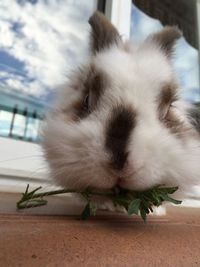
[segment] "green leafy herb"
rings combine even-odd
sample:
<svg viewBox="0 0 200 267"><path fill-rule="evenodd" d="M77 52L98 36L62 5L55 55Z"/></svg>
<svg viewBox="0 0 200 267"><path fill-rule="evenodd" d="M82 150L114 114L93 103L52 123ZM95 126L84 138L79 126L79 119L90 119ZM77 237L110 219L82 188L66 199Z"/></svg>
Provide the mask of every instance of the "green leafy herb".
<svg viewBox="0 0 200 267"><path fill-rule="evenodd" d="M82 220L84 220L88 219L91 215L91 210L90 203L88 203L85 207L81 215Z"/></svg>
<svg viewBox="0 0 200 267"><path fill-rule="evenodd" d="M48 204L46 199L42 199L47 196L66 193L80 193L85 199L87 203L81 215L81 219L85 220L91 216L96 216L97 206L92 201L92 196L99 196L106 197L110 198L113 202L114 206L119 206L124 207L128 214L129 215L134 215L132 214L140 215L145 222L148 213L153 212L153 206L159 206L165 201L167 201L177 205L177 204L181 204L182 201L174 199L169 196L178 190L178 187L170 187L156 186L148 190L142 191L131 191L119 188L102 192L97 192L87 189L84 191L78 192L74 190L65 189L46 192L38 193L41 188L40 186L34 190L29 192L29 186L28 184L25 191L26 192L22 194L22 198L17 202L17 209L22 209L36 207Z"/></svg>
<svg viewBox="0 0 200 267"><path fill-rule="evenodd" d="M130 215L134 214L138 215L141 204L141 199L135 199L133 200L132 200L128 206L128 215Z"/></svg>

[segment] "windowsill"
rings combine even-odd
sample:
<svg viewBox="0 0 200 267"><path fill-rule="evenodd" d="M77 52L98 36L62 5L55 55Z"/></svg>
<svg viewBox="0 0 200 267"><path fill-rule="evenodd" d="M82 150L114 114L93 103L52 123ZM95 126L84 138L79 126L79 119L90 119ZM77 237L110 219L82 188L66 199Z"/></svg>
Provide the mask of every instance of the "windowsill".
<svg viewBox="0 0 200 267"><path fill-rule="evenodd" d="M22 141L17 141L12 139L0 137L0 145L1 149L0 158L0 192L24 192L26 185L30 184L33 189L39 186L46 186L53 187L52 182L49 178L47 174L47 167L43 158L41 147L37 144L30 143Z"/></svg>
<svg viewBox="0 0 200 267"><path fill-rule="evenodd" d="M21 215L19 214L28 215L62 215L66 216L80 215L85 205L81 200L81 199L70 193L57 196L49 196L44 198L48 201L47 205L39 207L19 210L16 209L16 204L21 198L21 193L14 193L0 192L0 214L13 214ZM187 201L183 201L181 205L176 206L168 203L165 207L166 209L166 215L168 218L170 214L174 214L170 218L176 217L176 212L178 215L183 214L190 216L191 213L193 217L196 214L200 222L200 210L199 205L188 205ZM126 217L123 213L119 213L106 211L99 211L98 214L106 214L113 215L113 214ZM163 211L157 211L153 212L161 215L159 216L150 215L149 218L154 218L152 217L158 218L165 217Z"/></svg>
<svg viewBox="0 0 200 267"><path fill-rule="evenodd" d="M0 266L19 266L23 267L42 266L64 266L68 267L83 266L91 267L100 266L123 266L127 267L132 266L172 266L177 267L200 266L200 209L176 208L170 208L166 217L149 217L148 221L145 225L139 218L135 217L130 218L124 215L119 215L106 213L84 222L77 219L77 217L61 216L24 216L24 213L20 215L0 215Z"/></svg>
<svg viewBox="0 0 200 267"><path fill-rule="evenodd" d="M49 196L44 199L48 199L48 204L44 206L33 208L18 210L16 208L16 204L21 198L21 193L12 193L0 192L0 214L16 214L21 215L19 214L28 215L79 215L84 207L84 204L81 203L79 199L76 198L71 194L56 196Z"/></svg>
<svg viewBox="0 0 200 267"><path fill-rule="evenodd" d="M44 175L47 171L47 167L44 160L42 150L40 146L40 145L32 143L17 140L6 138L0 137L0 145L1 149L0 158L0 175L1 173L1 169L3 170L8 169L11 173L13 169L16 173L20 175L25 173L26 172L29 174L34 178L35 177L39 177L41 172Z"/></svg>
<svg viewBox="0 0 200 267"><path fill-rule="evenodd" d="M149 216L146 225L138 216L128 217L128 215L105 211L98 211L97 216L85 221L79 221L80 215L84 207L79 201L75 201L74 196L67 195L47 197L48 205L46 206L18 211L16 209L16 203L21 197L21 193L0 193L0 266L19 266L23 267L46 266L59 266L74 267L79 265L84 267L105 266L144 266L172 266L176 267L200 266L200 209L196 208L176 206L171 205L167 207L167 214L162 216Z"/></svg>

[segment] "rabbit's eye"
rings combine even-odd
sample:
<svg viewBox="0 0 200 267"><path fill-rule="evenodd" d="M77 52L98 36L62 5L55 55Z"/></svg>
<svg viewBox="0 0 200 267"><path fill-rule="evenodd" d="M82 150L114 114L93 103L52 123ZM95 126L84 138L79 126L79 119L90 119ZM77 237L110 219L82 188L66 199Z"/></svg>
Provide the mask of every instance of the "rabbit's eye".
<svg viewBox="0 0 200 267"><path fill-rule="evenodd" d="M89 112L89 92L85 97L83 103L84 110Z"/></svg>
<svg viewBox="0 0 200 267"><path fill-rule="evenodd" d="M172 83L164 85L161 89L162 89L158 97L158 101L159 105L158 106L159 116L160 120L165 120L168 116L169 115L171 110L174 105L174 103L178 100L177 89L177 85Z"/></svg>
<svg viewBox="0 0 200 267"><path fill-rule="evenodd" d="M175 109L176 111L176 107L173 101L168 107L166 107L165 111L162 118L164 119L161 119L165 121L174 120L174 116L171 115L174 114Z"/></svg>
<svg viewBox="0 0 200 267"><path fill-rule="evenodd" d="M160 114L160 118L161 120L165 120L168 116L169 115L171 110L173 107L173 101L172 103L163 108L162 112Z"/></svg>
<svg viewBox="0 0 200 267"><path fill-rule="evenodd" d="M168 117L166 116L168 115L170 111L173 106L173 103L171 103L166 109L164 117Z"/></svg>

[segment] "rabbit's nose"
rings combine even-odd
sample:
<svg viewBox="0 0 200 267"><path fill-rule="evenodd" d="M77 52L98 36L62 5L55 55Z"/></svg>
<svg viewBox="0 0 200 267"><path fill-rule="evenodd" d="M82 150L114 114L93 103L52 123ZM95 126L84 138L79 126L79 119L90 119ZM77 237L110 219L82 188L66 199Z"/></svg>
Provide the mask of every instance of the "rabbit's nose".
<svg viewBox="0 0 200 267"><path fill-rule="evenodd" d="M107 122L106 137L105 148L106 146L107 151L109 151L111 155L111 166L117 170L122 170L124 167L127 160L128 154L128 147L127 149L129 138L130 140L130 135L135 125L135 117L136 117L135 113L131 108L127 108L122 106L117 106L119 107L114 108L111 114L111 116Z"/></svg>

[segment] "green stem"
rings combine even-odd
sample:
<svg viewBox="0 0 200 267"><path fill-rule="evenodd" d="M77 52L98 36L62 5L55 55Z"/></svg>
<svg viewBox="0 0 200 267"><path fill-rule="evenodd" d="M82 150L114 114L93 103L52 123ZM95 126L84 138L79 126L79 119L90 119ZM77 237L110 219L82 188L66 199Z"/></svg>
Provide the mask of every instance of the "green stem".
<svg viewBox="0 0 200 267"><path fill-rule="evenodd" d="M66 189L61 189L59 190L49 191L41 193L39 193L32 195L30 199L40 198L43 197L53 195L68 193L75 193L84 194L85 192L86 191L82 191L78 192L74 190ZM113 196L115 195L112 193L107 193L103 192L105 193L99 192L89 192L89 195L110 196L108 197Z"/></svg>
<svg viewBox="0 0 200 267"><path fill-rule="evenodd" d="M47 204L47 200L32 200L34 201L30 200L32 201L26 200L28 201L21 201L20 203L20 200L17 204L17 208L19 209L23 209L37 207L42 206Z"/></svg>
<svg viewBox="0 0 200 267"><path fill-rule="evenodd" d="M37 193L33 195L32 195L30 199L40 198L43 197L53 195L68 193L77 193L77 192L73 190L61 189L59 190L49 191L41 193Z"/></svg>
<svg viewBox="0 0 200 267"><path fill-rule="evenodd" d="M74 190L67 189L63 189L51 191L49 191L41 193L35 193L37 194L33 193L41 188L40 187L29 193L28 192L29 185L28 185L26 190L22 197L17 203L17 208L19 209L23 209L27 208L40 206L48 204L47 203L47 201L42 199L42 198L46 196L62 194L67 193L75 193L86 194L86 193L90 195L103 196L109 197L114 196L114 194L110 192L109 193L95 192L88 192L86 191L78 192Z"/></svg>
<svg viewBox="0 0 200 267"><path fill-rule="evenodd" d="M78 192L74 190L68 189L63 189L45 192L37 193L41 188L41 186L29 192L29 185L27 185L26 189L21 198L17 203L17 208L22 209L35 207L42 206L47 204L47 200L43 199L43 197L67 193L73 193L80 194L87 200L87 204L83 212L82 217L85 218L93 214L94 215L96 210L96 206L92 204L92 197L95 196L106 197L113 201L114 205L122 206L128 211L133 202L134 199L138 199L140 200L139 211L140 209L140 214L144 221L146 220L146 216L150 211L153 212L152 206L157 206L161 205L163 201L167 201L172 202L175 204L179 204L182 202L171 198L168 194L172 194L178 189L177 187L165 188L155 187L151 189L141 192L124 190L124 189L117 188L104 191L94 191L90 188Z"/></svg>

